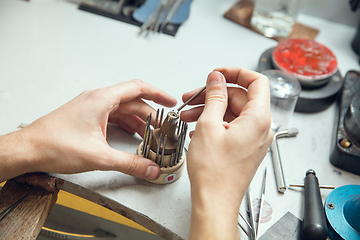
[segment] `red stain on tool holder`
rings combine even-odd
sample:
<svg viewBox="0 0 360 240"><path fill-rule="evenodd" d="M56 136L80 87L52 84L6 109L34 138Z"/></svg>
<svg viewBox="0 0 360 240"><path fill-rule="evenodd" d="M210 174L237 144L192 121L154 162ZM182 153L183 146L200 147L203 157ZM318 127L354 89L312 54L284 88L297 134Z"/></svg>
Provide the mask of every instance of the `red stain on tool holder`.
<svg viewBox="0 0 360 240"><path fill-rule="evenodd" d="M337 61L335 55L325 46L313 40L296 38L298 39L290 39L280 42L274 50L272 56L275 67L291 75L300 79L311 80L328 78L334 74L337 70Z"/></svg>

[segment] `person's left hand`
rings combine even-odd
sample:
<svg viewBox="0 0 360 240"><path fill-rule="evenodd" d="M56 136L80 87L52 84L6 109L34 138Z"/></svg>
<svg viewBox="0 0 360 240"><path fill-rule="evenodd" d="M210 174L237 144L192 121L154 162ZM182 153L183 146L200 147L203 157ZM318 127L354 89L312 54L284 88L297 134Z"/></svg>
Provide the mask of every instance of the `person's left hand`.
<svg viewBox="0 0 360 240"><path fill-rule="evenodd" d="M145 121L149 113L155 113L154 109L141 99L149 100L167 107L176 106L176 100L168 94L140 80L133 80L108 87L84 92L59 108L45 116L40 118L25 128L14 133L23 142L22 152L28 158L23 165L26 172L78 173L93 170L116 170L137 177L151 179L157 179L160 174L160 169L154 162L134 154L119 151L112 148L106 143L106 134L108 122L117 124L132 134L136 132L143 136L145 127Z"/></svg>

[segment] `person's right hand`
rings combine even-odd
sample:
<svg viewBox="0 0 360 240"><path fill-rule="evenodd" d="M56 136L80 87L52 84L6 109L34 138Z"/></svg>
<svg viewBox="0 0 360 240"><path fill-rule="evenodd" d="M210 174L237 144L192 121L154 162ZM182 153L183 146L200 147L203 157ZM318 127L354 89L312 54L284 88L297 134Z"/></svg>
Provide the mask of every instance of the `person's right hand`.
<svg viewBox="0 0 360 240"><path fill-rule="evenodd" d="M206 103L202 106L182 112L181 117L182 121L193 121L198 120L195 131L192 135L187 158L188 171L191 184L192 211L190 239L234 239L238 236L237 221L237 215L241 201L257 169L265 155L273 137L270 127L271 120L270 109L269 83L266 77L258 73L249 70L238 68L220 68L208 75L206 93L193 101L191 105ZM248 90L238 88L227 88L227 82L237 84ZM183 102L193 95L194 91L183 95Z"/></svg>

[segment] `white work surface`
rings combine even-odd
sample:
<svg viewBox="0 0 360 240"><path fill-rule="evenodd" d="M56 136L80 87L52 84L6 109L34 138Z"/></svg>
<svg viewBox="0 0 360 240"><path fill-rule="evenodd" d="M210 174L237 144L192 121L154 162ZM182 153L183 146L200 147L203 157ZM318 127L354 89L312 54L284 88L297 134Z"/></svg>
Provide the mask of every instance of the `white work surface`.
<svg viewBox="0 0 360 240"><path fill-rule="evenodd" d="M274 40L268 39L223 18L223 15L237 0L194 0L191 7L190 19L179 29L176 37L160 34L151 35L146 38L138 35L138 27L79 10L74 3L61 0L33 0L29 2L18 0L1 0L0 8L0 134L4 134L17 130L20 123L30 123L39 117L50 112L85 90L98 88L137 78L148 82L172 94L178 101L179 107L183 93L204 85L208 74L216 67L227 66L239 66L255 70L260 56L265 50L278 44ZM98 171L74 175L60 175L60 177L98 192L146 215L186 239L189 231L191 202L189 181L186 173L175 183L164 186L159 186L116 172L102 172ZM315 170L321 184L328 184L338 186L349 184L360 184L360 177L335 168L328 162L336 107L332 105L329 109L316 114L306 114L294 113L292 126L299 129L298 137L278 140L287 183L303 183L306 171L311 168ZM268 169L266 195L265 200L272 209L260 228L261 235L288 211L302 219L303 194L302 189L293 190L289 189L283 194L277 193L271 160L268 154L255 176L251 186L253 199L260 197L262 179L265 165ZM332 49L338 59L340 72L344 75L350 69L359 69L357 58L349 46L356 30L348 26L301 14L298 19L301 23L320 29L316 40ZM110 145L121 150L134 153L141 140L139 136L132 136L111 125L108 132ZM331 190L322 190L324 200ZM194 129L194 124L190 124L190 129Z"/></svg>

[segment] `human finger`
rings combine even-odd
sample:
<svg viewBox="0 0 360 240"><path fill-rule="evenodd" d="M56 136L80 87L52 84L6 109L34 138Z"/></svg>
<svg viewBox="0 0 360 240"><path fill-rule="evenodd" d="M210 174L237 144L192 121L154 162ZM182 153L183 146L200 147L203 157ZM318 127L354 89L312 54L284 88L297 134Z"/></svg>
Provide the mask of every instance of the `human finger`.
<svg viewBox="0 0 360 240"><path fill-rule="evenodd" d="M150 113L155 114L155 110L141 99L137 98L125 103L122 103L118 106L119 107L109 114L111 118L116 118L121 117L125 115L135 115L139 117L143 120L145 121Z"/></svg>
<svg viewBox="0 0 360 240"><path fill-rule="evenodd" d="M192 100L188 103L188 105L192 105L203 104L205 103L206 91L206 90L202 92ZM196 94L201 88L199 88L183 94L182 99L183 102L185 102Z"/></svg>
<svg viewBox="0 0 360 240"><path fill-rule="evenodd" d="M246 69L235 67L229 67L225 68L219 68L215 70L222 71L227 81L227 82L236 83L241 86L248 90L247 94L248 102L242 111L247 110L247 114L252 114L263 113L270 114L270 100L269 81L266 76L256 72ZM259 109L263 109L260 112Z"/></svg>
<svg viewBox="0 0 360 240"><path fill-rule="evenodd" d="M116 170L135 177L152 180L156 180L160 175L160 169L158 165L154 162L138 155L124 152L109 147L108 154L108 160L104 167L105 169L99 169L102 170Z"/></svg>
<svg viewBox="0 0 360 240"><path fill-rule="evenodd" d="M130 80L132 81L125 82L105 88L106 92L110 99L114 99L112 100L119 103L125 103L130 101L136 98L141 98L152 101L156 103L160 104L166 107L171 107L176 105L176 99L167 93L143 81L139 80Z"/></svg>
<svg viewBox="0 0 360 240"><path fill-rule="evenodd" d="M244 89L237 87L229 87L227 88L228 94L228 108L224 116L224 121L230 122L240 115L240 113L245 105L246 105L248 100L247 97L247 93ZM203 110L203 106L199 106L187 110L183 110L181 113L181 119L186 122L192 122L197 121L197 120L200 116ZM196 98L192 101L194 101L193 105L203 104L205 100L199 100Z"/></svg>
<svg viewBox="0 0 360 240"><path fill-rule="evenodd" d="M142 138L144 133L145 127L145 122L137 117L137 116L132 115L128 115L121 118L109 118L109 123L115 124L117 125L126 131L132 134L138 133Z"/></svg>
<svg viewBox="0 0 360 240"><path fill-rule="evenodd" d="M197 121L201 114L202 114L204 107L205 106L198 106L191 109L187 110L185 110L181 111L180 115L180 119L185 122L193 122Z"/></svg>
<svg viewBox="0 0 360 240"><path fill-rule="evenodd" d="M237 116L239 116L242 110L247 103L248 101L247 91L244 90L244 89L236 87L230 87L232 88L228 88L228 107L233 114Z"/></svg>
<svg viewBox="0 0 360 240"><path fill-rule="evenodd" d="M249 85L264 75L263 75L259 73L248 69L237 67L227 67L223 68L217 68L213 71L221 71L226 79L227 83L233 83L248 89Z"/></svg>
<svg viewBox="0 0 360 240"><path fill-rule="evenodd" d="M205 118L203 119L209 119L212 123L216 124L221 123L222 125L224 115L227 107L227 91L226 82L224 76L220 72L214 71L208 75L206 86L207 91L206 92L205 106L202 114L199 119Z"/></svg>
<svg viewBox="0 0 360 240"><path fill-rule="evenodd" d="M247 93L245 89L244 88L236 87L227 87L228 93L229 102L232 100L236 101L240 100L244 103L248 102L247 101ZM206 90L200 94L190 102L189 103L188 105L195 105L204 104L205 102ZM199 89L195 89L187 93L184 93L182 97L183 102L185 102L193 96Z"/></svg>

